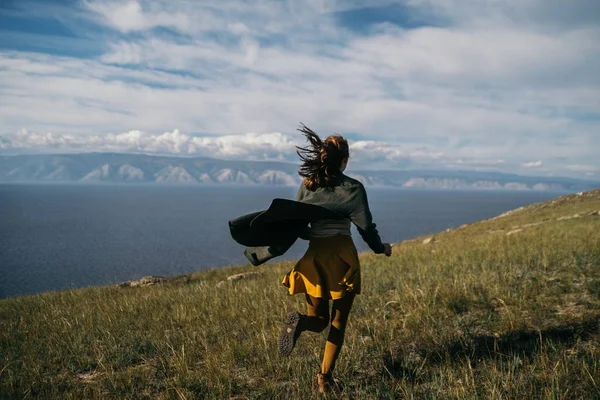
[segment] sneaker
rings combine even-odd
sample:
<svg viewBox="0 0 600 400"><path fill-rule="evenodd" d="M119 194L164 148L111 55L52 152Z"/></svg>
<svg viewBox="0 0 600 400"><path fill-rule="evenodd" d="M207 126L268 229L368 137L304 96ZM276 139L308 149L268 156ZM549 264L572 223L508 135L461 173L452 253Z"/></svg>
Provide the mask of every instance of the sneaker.
<svg viewBox="0 0 600 400"><path fill-rule="evenodd" d="M289 356L292 352L294 348L296 341L300 334L300 329L298 329L300 318L300 314L297 312L291 312L285 317L284 322L284 326L280 335L278 345L279 349L279 353L283 356Z"/></svg>

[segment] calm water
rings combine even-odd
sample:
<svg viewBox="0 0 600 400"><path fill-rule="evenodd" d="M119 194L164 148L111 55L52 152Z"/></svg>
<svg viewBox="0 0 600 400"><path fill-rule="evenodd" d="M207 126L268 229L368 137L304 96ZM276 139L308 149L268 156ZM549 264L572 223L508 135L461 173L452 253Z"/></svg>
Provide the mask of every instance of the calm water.
<svg viewBox="0 0 600 400"><path fill-rule="evenodd" d="M243 214L267 208L273 197L294 198L297 188L204 186L200 187L69 185L0 185L0 298L78 287L116 283L149 275L176 275L212 267L248 263L242 253L243 248L230 238L227 221ZM423 234L436 232L494 216L510 209L556 197L560 193L432 191L379 189L368 190L372 212L384 241L395 242ZM293 259L302 255L308 242L299 240L282 259ZM355 229L354 238L359 250L368 250Z"/></svg>

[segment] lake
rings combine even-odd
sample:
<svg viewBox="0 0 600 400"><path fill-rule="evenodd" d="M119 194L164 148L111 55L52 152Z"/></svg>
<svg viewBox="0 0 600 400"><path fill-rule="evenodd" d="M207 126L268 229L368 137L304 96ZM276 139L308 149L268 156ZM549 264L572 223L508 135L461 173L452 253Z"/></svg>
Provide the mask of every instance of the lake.
<svg viewBox="0 0 600 400"><path fill-rule="evenodd" d="M0 298L95 285L113 284L148 275L178 275L209 268L248 263L242 252L244 248L230 238L227 221L246 213L266 209L274 197L294 198L297 188L286 187L216 186L108 185L58 184L39 185L28 184L0 185ZM371 210L382 239L391 243L492 217L520 206L554 198L564 193L521 191L445 191L402 189L367 189ZM300 240L280 260L300 258L308 243ZM353 236L359 252L369 250L353 227ZM257 268L268 268L268 264Z"/></svg>

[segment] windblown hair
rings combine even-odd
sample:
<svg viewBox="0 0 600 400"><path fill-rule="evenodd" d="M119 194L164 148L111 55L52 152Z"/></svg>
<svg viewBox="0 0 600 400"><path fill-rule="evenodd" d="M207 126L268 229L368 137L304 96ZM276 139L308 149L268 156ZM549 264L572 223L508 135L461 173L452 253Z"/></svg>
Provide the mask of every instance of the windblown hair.
<svg viewBox="0 0 600 400"><path fill-rule="evenodd" d="M349 148L347 140L338 135L332 135L323 140L313 131L301 123L301 128L296 129L303 133L309 143L309 146L303 147L296 146L298 156L300 157L302 164L298 172L304 179L304 183L308 190L313 191L320 187L332 187L339 179L341 175L340 167L344 158L348 158L349 154Z"/></svg>

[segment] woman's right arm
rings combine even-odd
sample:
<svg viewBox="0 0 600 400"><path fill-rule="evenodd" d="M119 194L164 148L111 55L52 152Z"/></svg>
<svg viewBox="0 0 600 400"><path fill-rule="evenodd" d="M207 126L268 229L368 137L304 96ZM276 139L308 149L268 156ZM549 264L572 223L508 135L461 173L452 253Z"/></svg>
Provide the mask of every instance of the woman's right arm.
<svg viewBox="0 0 600 400"><path fill-rule="evenodd" d="M388 247L391 249L388 243L387 246L382 242L375 224L372 217L369 206L366 191L361 183L359 187L355 201L356 205L355 209L350 216L351 221L355 224L362 238L376 254L388 253Z"/></svg>

